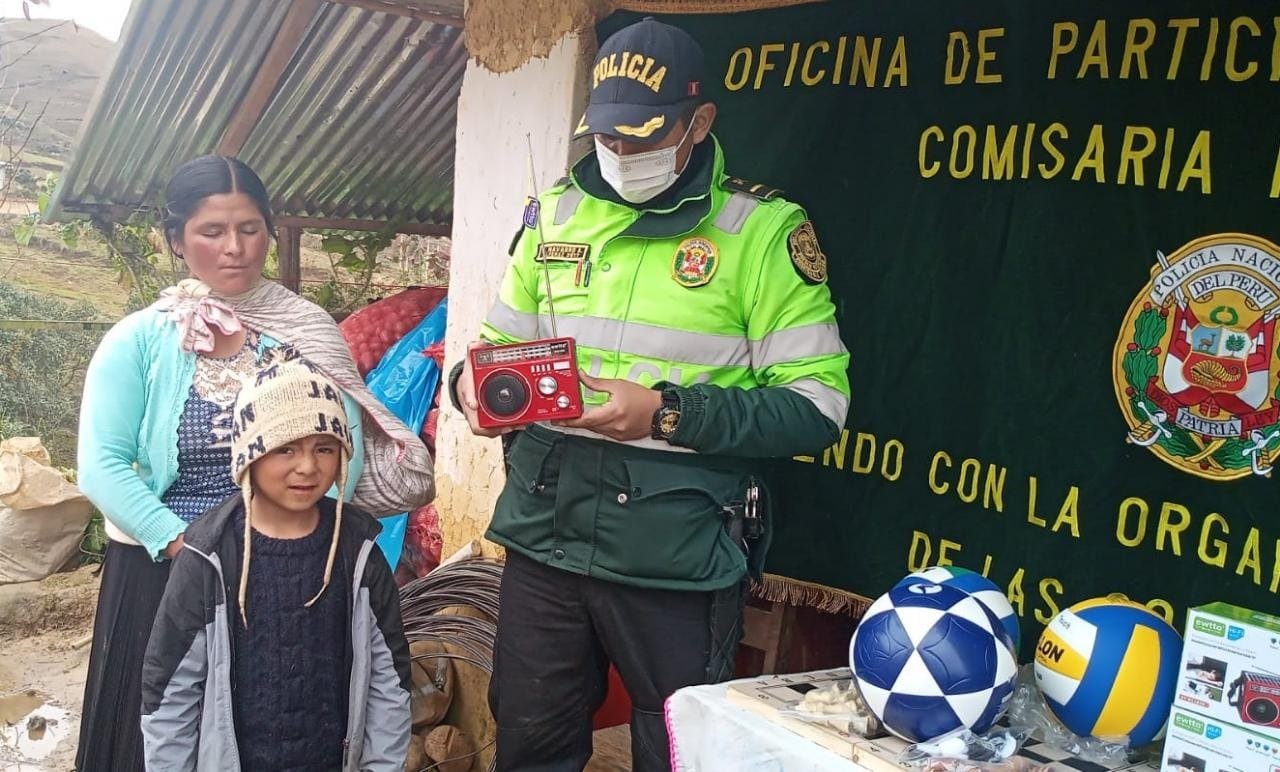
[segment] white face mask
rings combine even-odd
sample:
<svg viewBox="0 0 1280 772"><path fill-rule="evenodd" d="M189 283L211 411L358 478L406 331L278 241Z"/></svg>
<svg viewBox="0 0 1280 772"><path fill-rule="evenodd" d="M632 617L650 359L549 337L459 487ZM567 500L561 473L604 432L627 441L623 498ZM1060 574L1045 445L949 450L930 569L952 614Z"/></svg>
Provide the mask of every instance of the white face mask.
<svg viewBox="0 0 1280 772"><path fill-rule="evenodd" d="M628 203L639 204L650 200L672 187L684 169L676 170L677 152L691 132L693 122L691 119L685 133L679 142L667 148L622 156L604 146L598 134L595 138L597 158L603 179Z"/></svg>

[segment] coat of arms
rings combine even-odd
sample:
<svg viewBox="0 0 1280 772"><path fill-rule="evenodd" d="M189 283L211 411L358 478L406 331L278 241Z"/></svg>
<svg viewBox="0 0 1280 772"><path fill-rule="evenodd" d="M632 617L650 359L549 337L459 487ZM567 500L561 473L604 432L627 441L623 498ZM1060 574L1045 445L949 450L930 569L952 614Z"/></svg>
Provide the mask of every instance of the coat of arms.
<svg viewBox="0 0 1280 772"><path fill-rule="evenodd" d="M1167 257L1158 253L1151 280L1128 310L1113 356L1113 379L1120 405L1130 427L1129 441L1152 450L1163 460L1184 471L1213 480L1230 480L1257 474L1267 476L1280 451L1280 356L1275 325L1280 312L1280 247L1260 237L1231 233L1204 237L1187 244Z"/></svg>

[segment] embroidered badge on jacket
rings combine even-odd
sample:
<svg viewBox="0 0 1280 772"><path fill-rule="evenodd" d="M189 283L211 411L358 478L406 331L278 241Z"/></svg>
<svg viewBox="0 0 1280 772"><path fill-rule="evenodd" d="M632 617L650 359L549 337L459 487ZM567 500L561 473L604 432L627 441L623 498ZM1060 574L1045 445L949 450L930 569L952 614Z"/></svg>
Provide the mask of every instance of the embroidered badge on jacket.
<svg viewBox="0 0 1280 772"><path fill-rule="evenodd" d="M793 264L797 271L806 282L813 284L823 283L827 277L827 260L818 243L815 231L811 221L806 220L793 229L788 238L789 250Z"/></svg>
<svg viewBox="0 0 1280 772"><path fill-rule="evenodd" d="M691 288L705 285L712 279L718 267L718 249L713 243L703 237L694 237L683 240L678 246L673 261L673 279L683 286Z"/></svg>

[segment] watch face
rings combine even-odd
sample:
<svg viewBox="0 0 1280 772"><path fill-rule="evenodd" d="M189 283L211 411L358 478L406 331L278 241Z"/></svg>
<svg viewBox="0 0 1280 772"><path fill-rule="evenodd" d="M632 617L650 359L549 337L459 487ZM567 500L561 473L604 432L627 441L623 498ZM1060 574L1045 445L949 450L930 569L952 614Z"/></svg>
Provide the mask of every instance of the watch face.
<svg viewBox="0 0 1280 772"><path fill-rule="evenodd" d="M659 422L659 428L662 433L666 435L672 434L676 429L680 414L676 411L664 411L660 417Z"/></svg>

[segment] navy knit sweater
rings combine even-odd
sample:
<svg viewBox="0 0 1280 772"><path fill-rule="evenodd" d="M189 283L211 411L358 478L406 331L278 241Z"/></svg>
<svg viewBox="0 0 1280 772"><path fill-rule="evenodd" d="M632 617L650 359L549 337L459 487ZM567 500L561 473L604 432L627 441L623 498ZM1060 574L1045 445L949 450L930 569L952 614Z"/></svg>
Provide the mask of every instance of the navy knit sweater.
<svg viewBox="0 0 1280 772"><path fill-rule="evenodd" d="M327 770L340 768L346 729L349 677L346 660L349 635L348 602L350 578L343 574L341 561L336 562L328 589L310 609L303 606L319 590L333 532L333 512L322 505L321 521L313 533L300 539L276 539L253 532L247 598L248 629L237 616L234 620L234 710L242 768L249 770ZM243 514L239 515L236 528L243 533ZM238 576L227 579L238 588Z"/></svg>

